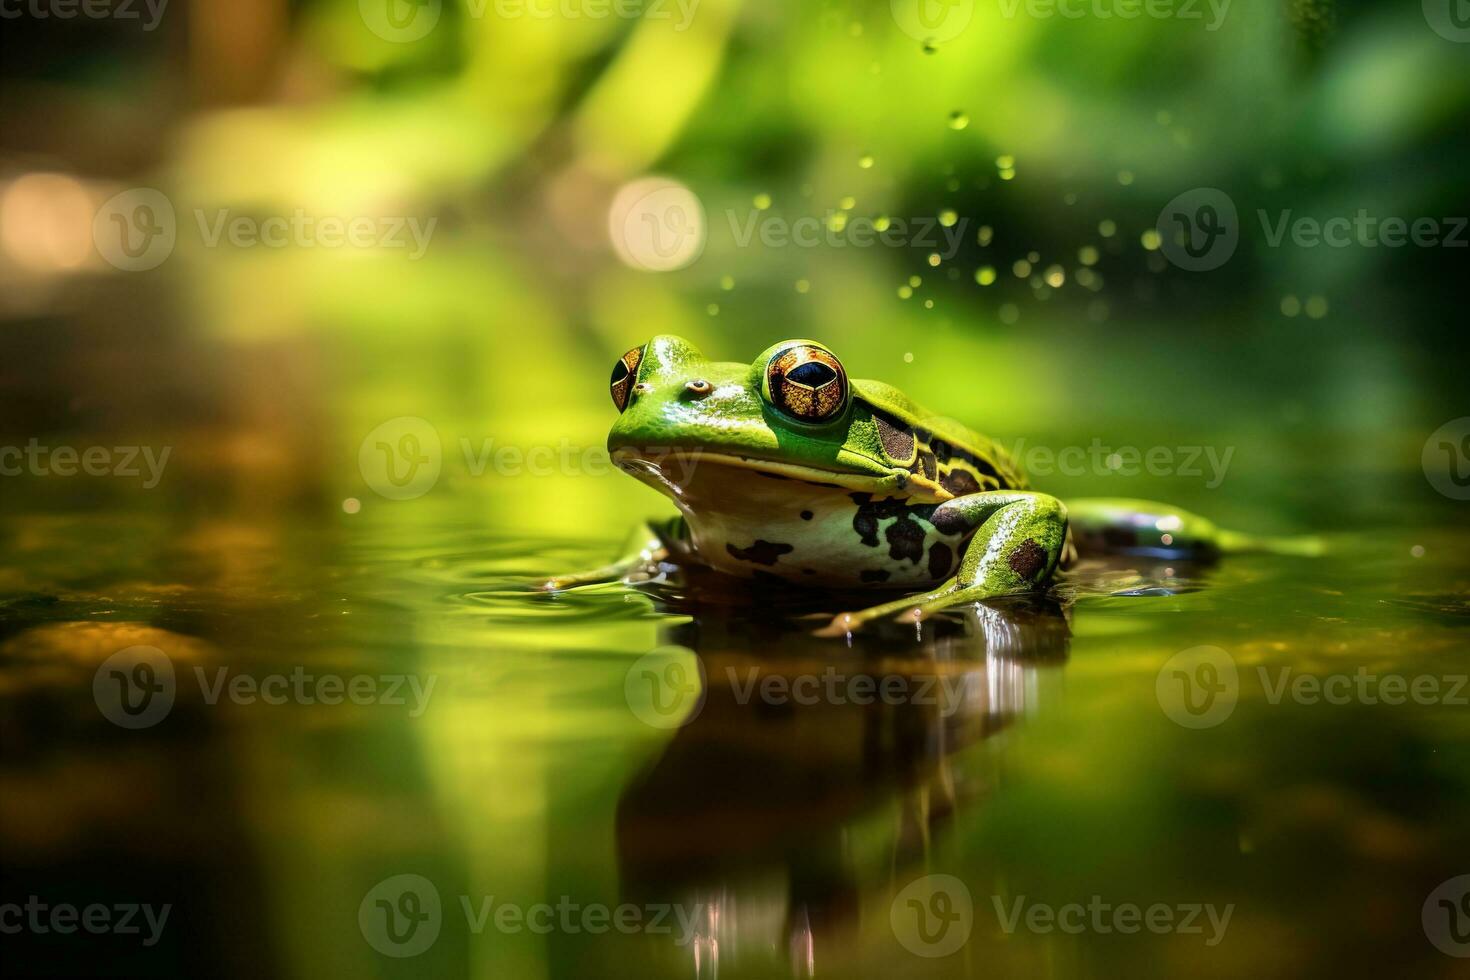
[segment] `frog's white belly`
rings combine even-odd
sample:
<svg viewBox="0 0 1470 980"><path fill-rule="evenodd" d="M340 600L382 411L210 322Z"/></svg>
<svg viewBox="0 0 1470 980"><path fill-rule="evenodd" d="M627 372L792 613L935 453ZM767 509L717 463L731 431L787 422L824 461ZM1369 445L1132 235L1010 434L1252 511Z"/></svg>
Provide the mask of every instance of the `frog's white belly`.
<svg viewBox="0 0 1470 980"><path fill-rule="evenodd" d="M680 508L690 532L691 543L703 562L723 572L744 577L772 575L801 584L846 588L926 588L952 576L967 535L941 535L928 520L937 501L885 491L870 492L824 482L774 474L704 458L681 456L653 462L641 461L630 472L669 495Z"/></svg>

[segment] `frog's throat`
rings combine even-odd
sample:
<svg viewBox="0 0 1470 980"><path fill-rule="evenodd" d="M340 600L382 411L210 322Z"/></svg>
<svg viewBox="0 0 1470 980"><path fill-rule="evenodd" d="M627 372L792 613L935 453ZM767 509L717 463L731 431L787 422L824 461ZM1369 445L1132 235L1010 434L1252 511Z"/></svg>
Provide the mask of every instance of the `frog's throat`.
<svg viewBox="0 0 1470 980"><path fill-rule="evenodd" d="M779 461L699 450L652 452L625 447L612 453L613 463L637 478L660 490L678 502L682 499L699 469L705 467L729 467L767 476L800 481L817 487L863 492L915 492L924 495L936 490L935 500L948 499L951 495L925 481L915 480L912 473L896 469L882 476L837 470L831 470Z"/></svg>

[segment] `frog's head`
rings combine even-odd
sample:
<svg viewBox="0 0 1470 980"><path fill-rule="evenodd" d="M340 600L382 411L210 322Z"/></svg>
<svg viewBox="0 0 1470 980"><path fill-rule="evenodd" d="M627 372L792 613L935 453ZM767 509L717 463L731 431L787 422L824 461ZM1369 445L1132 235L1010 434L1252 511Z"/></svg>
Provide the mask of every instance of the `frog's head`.
<svg viewBox="0 0 1470 980"><path fill-rule="evenodd" d="M608 449L619 466L677 498L680 492L677 472L714 467L729 475L726 467L862 490L903 487L909 474L885 455L869 410L854 390L871 383L851 381L836 354L819 342L797 339L774 344L749 364L709 361L687 340L665 334L625 353L613 367L611 397L620 413L609 434Z"/></svg>

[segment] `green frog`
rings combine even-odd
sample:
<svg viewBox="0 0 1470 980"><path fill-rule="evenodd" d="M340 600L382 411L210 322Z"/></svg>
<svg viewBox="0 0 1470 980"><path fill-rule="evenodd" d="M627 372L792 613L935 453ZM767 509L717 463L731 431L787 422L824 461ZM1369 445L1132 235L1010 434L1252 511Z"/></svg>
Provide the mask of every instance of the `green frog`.
<svg viewBox="0 0 1470 980"><path fill-rule="evenodd" d="M617 466L671 498L681 516L643 526L625 557L602 569L550 579L543 587L555 591L579 584L623 579L660 562L696 563L740 577L775 579L794 586L903 591L903 598L837 616L824 632L846 634L881 616L921 620L949 607L1041 588L1082 550L1120 551L1166 558L1210 558L1224 552L1261 546L1261 542L1221 529L1204 518L1161 504L1132 500L1063 501L1030 488L1022 469L993 440L922 409L896 388L880 382L850 378L833 350L813 340L791 339L769 347L749 364L710 361L680 336L662 335L621 355L611 372L610 397L620 413L609 434L608 451Z"/></svg>

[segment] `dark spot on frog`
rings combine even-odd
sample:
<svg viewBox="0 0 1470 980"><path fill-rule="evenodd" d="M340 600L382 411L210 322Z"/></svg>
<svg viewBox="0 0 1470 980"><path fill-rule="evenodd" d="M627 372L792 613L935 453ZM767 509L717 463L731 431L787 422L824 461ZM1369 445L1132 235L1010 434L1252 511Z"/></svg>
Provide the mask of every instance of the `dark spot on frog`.
<svg viewBox="0 0 1470 980"><path fill-rule="evenodd" d="M805 521L809 521L813 519L814 515L812 511L808 510L802 510L800 514L801 519Z"/></svg>
<svg viewBox="0 0 1470 980"><path fill-rule="evenodd" d="M791 553L795 547L789 544L771 542L758 539L748 548L738 548L730 543L726 544L727 552L737 559L763 565L774 565L781 554Z"/></svg>
<svg viewBox="0 0 1470 980"><path fill-rule="evenodd" d="M936 542L930 547L928 565L931 578L940 579L947 575L953 561L953 554L949 546L942 542Z"/></svg>
<svg viewBox="0 0 1470 980"><path fill-rule="evenodd" d="M909 560L917 564L923 557L926 534L922 526L905 514L888 527L884 533L889 545L889 556L896 560Z"/></svg>
<svg viewBox="0 0 1470 980"><path fill-rule="evenodd" d="M947 491L956 496L962 496L974 493L980 492L981 488L979 484L969 472L956 467L940 479L940 485Z"/></svg>
<svg viewBox="0 0 1470 980"><path fill-rule="evenodd" d="M972 526L960 509L953 507L945 507L941 506L935 512L931 519L931 523L939 533L949 535L961 534L971 530Z"/></svg>
<svg viewBox="0 0 1470 980"><path fill-rule="evenodd" d="M756 470L757 475L770 479L782 481L791 481L789 477L779 474L772 473L761 470Z"/></svg>
<svg viewBox="0 0 1470 980"><path fill-rule="evenodd" d="M1037 542L1028 538L1019 545L1012 551L1007 560L1009 567L1024 580L1031 580L1046 564L1046 552Z"/></svg>
<svg viewBox="0 0 1470 980"><path fill-rule="evenodd" d="M878 583L887 581L891 574L885 570L862 570L860 573L860 580L865 583Z"/></svg>
<svg viewBox="0 0 1470 980"><path fill-rule="evenodd" d="M885 536L890 545L890 556L896 558L906 557L916 563L922 559L925 530L914 518L930 521L937 506L933 504L907 505L902 498L888 498L874 502L871 493L855 492L849 495L858 508L853 520L853 527L863 544L870 547L878 547L878 524L885 518L895 518L895 523L886 530Z"/></svg>

